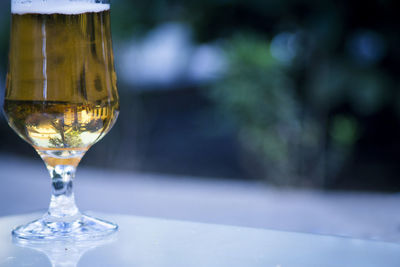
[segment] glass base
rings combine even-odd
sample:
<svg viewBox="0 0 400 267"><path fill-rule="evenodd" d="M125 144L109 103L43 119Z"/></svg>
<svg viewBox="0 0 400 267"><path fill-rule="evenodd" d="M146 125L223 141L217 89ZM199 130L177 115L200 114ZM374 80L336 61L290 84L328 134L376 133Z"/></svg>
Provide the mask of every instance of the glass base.
<svg viewBox="0 0 400 267"><path fill-rule="evenodd" d="M31 222L25 225L22 225L16 228L12 232L13 238L36 241L61 240L97 240L109 235L117 231L118 227L116 224L92 217L86 215L80 214L68 220L56 220L46 215L39 219Z"/></svg>

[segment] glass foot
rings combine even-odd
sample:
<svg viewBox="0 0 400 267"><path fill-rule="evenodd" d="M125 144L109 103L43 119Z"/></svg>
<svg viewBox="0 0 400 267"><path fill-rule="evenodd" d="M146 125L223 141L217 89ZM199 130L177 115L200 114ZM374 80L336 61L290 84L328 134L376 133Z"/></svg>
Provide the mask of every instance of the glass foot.
<svg viewBox="0 0 400 267"><path fill-rule="evenodd" d="M68 220L56 220L53 218L46 216L31 222L25 225L22 225L16 228L12 231L12 235L16 238L35 241L46 240L93 240L100 239L113 233L119 229L117 225L106 221L82 214L80 214Z"/></svg>

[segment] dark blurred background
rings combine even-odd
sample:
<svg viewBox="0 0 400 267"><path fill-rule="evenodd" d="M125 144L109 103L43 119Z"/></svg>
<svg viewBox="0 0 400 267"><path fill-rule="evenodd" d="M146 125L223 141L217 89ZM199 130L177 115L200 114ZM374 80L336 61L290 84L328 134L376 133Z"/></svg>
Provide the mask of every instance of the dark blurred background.
<svg viewBox="0 0 400 267"><path fill-rule="evenodd" d="M337 190L400 191L399 164L400 138L400 67L399 3L387 0L341 1L282 0L278 1L248 0L220 0L184 1L148 0L144 1L114 0L112 4L112 26L121 104L120 118L113 130L87 153L81 165L122 170L214 178L256 180L279 186L308 187ZM0 153L39 160L34 150L17 136L2 117L0 121ZM9 1L0 1L0 90L4 91L9 35Z"/></svg>

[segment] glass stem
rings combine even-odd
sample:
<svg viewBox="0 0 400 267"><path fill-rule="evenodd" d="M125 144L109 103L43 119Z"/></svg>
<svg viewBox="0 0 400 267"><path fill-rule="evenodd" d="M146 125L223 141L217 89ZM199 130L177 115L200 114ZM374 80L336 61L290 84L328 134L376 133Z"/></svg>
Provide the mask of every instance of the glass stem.
<svg viewBox="0 0 400 267"><path fill-rule="evenodd" d="M56 165L56 166L48 168L51 176L52 182L52 195L50 204L46 218L50 221L58 221L67 222L71 221L76 220L80 213L75 203L74 195L73 190L73 181L76 171L76 167L69 165Z"/></svg>

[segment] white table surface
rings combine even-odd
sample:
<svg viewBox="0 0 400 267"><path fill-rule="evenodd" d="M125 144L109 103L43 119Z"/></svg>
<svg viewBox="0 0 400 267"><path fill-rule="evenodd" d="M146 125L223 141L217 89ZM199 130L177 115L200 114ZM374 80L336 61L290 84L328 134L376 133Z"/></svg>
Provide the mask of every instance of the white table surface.
<svg viewBox="0 0 400 267"><path fill-rule="evenodd" d="M292 190L275 188L252 181L237 181L139 173L116 170L108 170L96 169L80 166L75 181L75 195L78 207L82 210L93 210L105 213L138 215L146 217L154 217L238 226L320 234L337 235L363 239L372 239L382 241L400 241L400 214L399 210L400 194L359 193L355 192L328 192L308 190ZM37 156L33 161L0 154L0 216L5 216L43 211L48 208L51 191L49 175L43 163Z"/></svg>
<svg viewBox="0 0 400 267"><path fill-rule="evenodd" d="M247 228L211 224L207 224L122 215L102 215L102 217L120 224L120 231L110 239L102 242L82 243L52 243L48 245L38 245L26 247L21 247L14 244L10 234L12 227L35 218L40 214L30 214L0 218L0 267L25 266L52 266L49 259L53 259L53 266L74 266L78 262L77 266L144 266L148 267L157 266L181 266L234 267L238 266L249 267L353 267L400 267L400 244L358 240L354 239Z"/></svg>

